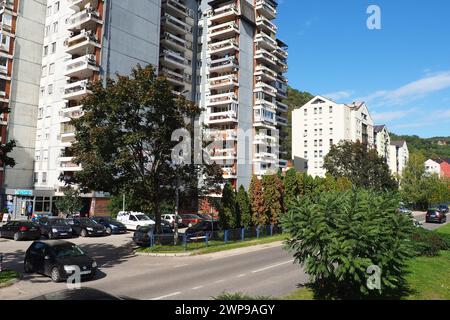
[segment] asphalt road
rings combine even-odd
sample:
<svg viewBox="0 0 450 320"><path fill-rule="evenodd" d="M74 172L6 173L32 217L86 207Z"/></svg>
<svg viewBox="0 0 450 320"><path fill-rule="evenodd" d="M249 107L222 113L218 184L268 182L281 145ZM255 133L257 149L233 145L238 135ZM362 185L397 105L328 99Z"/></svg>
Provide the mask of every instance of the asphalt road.
<svg viewBox="0 0 450 320"><path fill-rule="evenodd" d="M225 292L241 292L253 295L280 296L293 292L299 283L306 283L308 278L298 265L294 265L292 256L282 249L281 243L265 245L258 248L244 248L234 251L230 257L230 252L217 253L208 255L187 257L162 257L134 256L132 245L126 245L131 240L131 235L103 238L79 238L71 240L80 245L88 254L96 259L101 270L94 280L81 284L86 287L96 288L112 294L147 300L169 299L204 300ZM66 283L54 284L49 278L39 275L24 275L23 280L10 287L0 289L0 299L27 299L43 294L65 289ZM30 242L16 242L1 239L0 249L4 254L4 267L21 271L24 253Z"/></svg>
<svg viewBox="0 0 450 320"><path fill-rule="evenodd" d="M435 230L443 226L443 224L433 223L426 223L426 212L413 212L413 214L414 218L418 220L419 222L423 223L423 227L426 229L431 230ZM445 224L449 224L450 222L450 214L448 214L447 217L448 222Z"/></svg>

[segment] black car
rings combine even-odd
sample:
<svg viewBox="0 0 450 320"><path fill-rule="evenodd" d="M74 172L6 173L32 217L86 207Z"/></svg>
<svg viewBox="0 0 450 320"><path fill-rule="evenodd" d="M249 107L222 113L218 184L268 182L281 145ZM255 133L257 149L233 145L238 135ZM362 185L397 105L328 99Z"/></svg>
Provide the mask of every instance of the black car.
<svg viewBox="0 0 450 320"><path fill-rule="evenodd" d="M216 221L212 223L209 221L204 220L200 222L189 228L185 231L185 233L188 238L197 237L205 237L207 234L209 238L212 238L213 232L222 230L218 222Z"/></svg>
<svg viewBox="0 0 450 320"><path fill-rule="evenodd" d="M37 220L41 230L41 234L49 239L70 238L72 237L72 227L68 224L67 220L60 218L55 218L43 217Z"/></svg>
<svg viewBox="0 0 450 320"><path fill-rule="evenodd" d="M93 236L102 236L107 235L106 228L102 225L88 218L82 217L84 218L71 218L67 220L72 229L74 235L78 235L82 237Z"/></svg>
<svg viewBox="0 0 450 320"><path fill-rule="evenodd" d="M91 219L102 225L106 228L106 233L109 234L123 234L127 233L127 229L125 225L115 219L111 217L94 217Z"/></svg>
<svg viewBox="0 0 450 320"><path fill-rule="evenodd" d="M442 204L440 205L439 205L437 209L439 210L445 214L449 213L449 209L448 205Z"/></svg>
<svg viewBox="0 0 450 320"><path fill-rule="evenodd" d="M133 236L133 240L137 246L150 246L150 235L153 231L154 234L154 226L153 225L149 226L141 226L134 232ZM155 236L155 241L159 244L165 244L163 245L173 244L174 240L174 233L171 227L167 226L162 223L161 228L161 234ZM181 240L181 235L180 238Z"/></svg>
<svg viewBox="0 0 450 320"><path fill-rule="evenodd" d="M24 263L24 271L27 273L38 273L50 276L54 282L59 282L66 279L73 274L73 266L79 267L81 279L92 279L95 275L97 271L97 263L85 254L82 249L73 243L61 240L49 240L47 241L35 241L26 251Z"/></svg>
<svg viewBox="0 0 450 320"><path fill-rule="evenodd" d="M429 223L445 223L447 220L446 214L437 209L430 209L427 211L426 218L426 222Z"/></svg>
<svg viewBox="0 0 450 320"><path fill-rule="evenodd" d="M38 225L32 222L24 221L11 221L0 227L0 238L10 238L16 241L25 240L36 240L40 239L41 235L41 231Z"/></svg>

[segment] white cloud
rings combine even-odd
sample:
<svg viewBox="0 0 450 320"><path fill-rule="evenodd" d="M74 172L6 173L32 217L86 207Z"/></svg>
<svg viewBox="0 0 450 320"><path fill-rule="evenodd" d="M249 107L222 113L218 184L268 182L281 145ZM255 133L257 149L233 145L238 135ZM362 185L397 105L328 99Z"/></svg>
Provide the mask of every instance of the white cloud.
<svg viewBox="0 0 450 320"><path fill-rule="evenodd" d="M393 128L403 129L406 128L418 128L434 126L443 126L443 131L447 127L443 125L450 123L450 108L445 109L439 109L430 111L426 116L420 118L420 121L404 123L393 126ZM447 133L442 133L445 134Z"/></svg>
<svg viewBox="0 0 450 320"><path fill-rule="evenodd" d="M383 90L377 91L363 98L359 99L369 103L382 105L389 104L398 104L424 97L428 95L445 89L450 88L450 71L446 71L425 76L425 77L409 83L403 86L393 90Z"/></svg>
<svg viewBox="0 0 450 320"><path fill-rule="evenodd" d="M337 102L342 99L346 99L350 97L353 93L354 92L348 91L337 91L339 92L334 92L322 95L325 97L329 99L333 100Z"/></svg>
<svg viewBox="0 0 450 320"><path fill-rule="evenodd" d="M403 118L415 112L416 112L417 109L413 108L413 109L404 110L387 112L382 112L380 113L376 112L372 113L375 122L379 123L392 121L395 120Z"/></svg>

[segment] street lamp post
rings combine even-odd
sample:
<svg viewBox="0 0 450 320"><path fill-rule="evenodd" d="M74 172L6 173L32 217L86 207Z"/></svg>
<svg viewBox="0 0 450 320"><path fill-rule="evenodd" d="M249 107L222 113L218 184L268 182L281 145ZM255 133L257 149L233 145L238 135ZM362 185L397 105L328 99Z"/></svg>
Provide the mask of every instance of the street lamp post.
<svg viewBox="0 0 450 320"><path fill-rule="evenodd" d="M176 184L176 204L175 211L174 230L174 245L177 246L178 242L178 224L179 206L179 194L180 180L179 175L177 175Z"/></svg>

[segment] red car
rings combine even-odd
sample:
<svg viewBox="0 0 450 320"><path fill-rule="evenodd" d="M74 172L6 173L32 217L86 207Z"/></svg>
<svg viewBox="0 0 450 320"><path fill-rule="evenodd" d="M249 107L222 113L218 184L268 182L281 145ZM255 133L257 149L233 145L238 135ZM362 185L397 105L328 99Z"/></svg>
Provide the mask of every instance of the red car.
<svg viewBox="0 0 450 320"><path fill-rule="evenodd" d="M184 214L180 215L182 219L182 224L187 227L191 227L196 224L204 220L199 216L195 214Z"/></svg>

